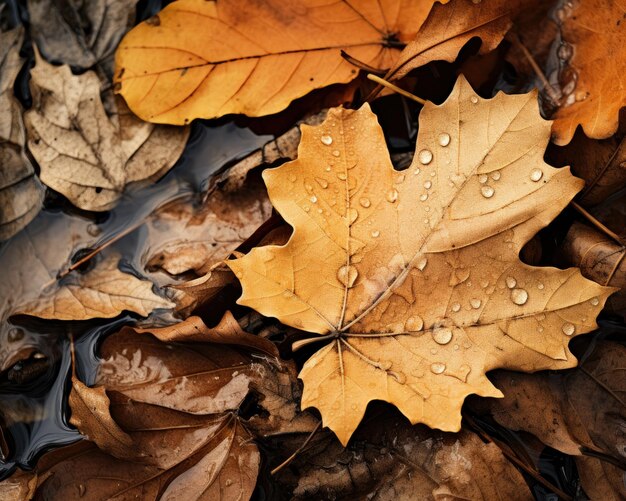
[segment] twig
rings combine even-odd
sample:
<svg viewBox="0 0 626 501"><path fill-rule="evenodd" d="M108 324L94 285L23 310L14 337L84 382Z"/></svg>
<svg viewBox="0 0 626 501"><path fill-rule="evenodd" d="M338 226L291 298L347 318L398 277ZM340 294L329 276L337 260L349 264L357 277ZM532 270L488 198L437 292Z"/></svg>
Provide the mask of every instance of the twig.
<svg viewBox="0 0 626 501"><path fill-rule="evenodd" d="M343 50L342 49L340 53L342 58L343 58L348 62L358 68L365 71L376 74L383 75L387 72L387 70L383 70L372 66L368 64L353 57Z"/></svg>
<svg viewBox="0 0 626 501"><path fill-rule="evenodd" d="M426 104L426 101L404 90L376 75L369 73L367 76L368 79L373 81L383 86L388 88L397 93L401 95L417 102L423 105Z"/></svg>
<svg viewBox="0 0 626 501"><path fill-rule="evenodd" d="M524 46L519 37L516 33L510 32L509 31L508 38L521 50L543 85L546 92L552 101L558 106L560 105L560 98L552 86L528 49Z"/></svg>
<svg viewBox="0 0 626 501"><path fill-rule="evenodd" d="M572 201L570 205L588 220L592 224L608 236L617 242L620 246L624 247L624 243L622 241L620 237L599 221L591 214L576 202Z"/></svg>
<svg viewBox="0 0 626 501"><path fill-rule="evenodd" d="M322 422L320 420L314 429L303 443L297 450L278 466L271 470L270 474L273 476L295 459L298 454L306 447L321 426Z"/></svg>

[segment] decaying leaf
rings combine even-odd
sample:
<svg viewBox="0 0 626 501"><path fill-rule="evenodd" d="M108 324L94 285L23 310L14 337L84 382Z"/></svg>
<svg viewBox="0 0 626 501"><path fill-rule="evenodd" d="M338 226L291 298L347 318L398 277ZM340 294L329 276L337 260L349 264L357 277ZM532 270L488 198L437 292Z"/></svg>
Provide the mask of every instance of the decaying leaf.
<svg viewBox="0 0 626 501"><path fill-rule="evenodd" d="M174 276L193 270L198 276L208 273L211 267L224 259L261 225L271 214L271 205L259 183L248 183L232 193L216 189L204 204L197 208L188 200L183 200L170 204L155 214L148 226L150 232L148 245L151 251L147 264L150 269L161 268Z"/></svg>
<svg viewBox="0 0 626 501"><path fill-rule="evenodd" d="M299 376L304 380L303 407L316 406L328 425L345 445L373 399L385 400L397 406L410 420L451 432L460 429L460 408L467 395L503 396L487 379L484 372L500 367L529 371L574 367L577 359L567 350L570 338L594 329L595 318L612 290L585 279L577 269L536 268L523 264L517 256L522 246L541 228L548 224L583 186L567 169L555 169L542 162L551 124L540 118L535 93L482 100L462 77L443 106L427 103L421 112L415 159L407 171L393 171L381 129L367 106L359 110L332 109L323 125L304 128L297 161L263 172L271 202L295 231L286 245L258 247L242 258L227 262L242 282L243 293L238 302L291 326L320 335L317 339L331 341L306 362Z"/></svg>
<svg viewBox="0 0 626 501"><path fill-rule="evenodd" d="M454 61L462 47L473 37L480 37L482 41L479 53L483 54L496 48L511 25L511 18L520 8L520 0L515 0L504 2L474 2L470 0L452 0L449 5L434 5L428 17L414 39L408 44L386 76L387 79L396 80L405 76L409 71L435 60Z"/></svg>
<svg viewBox="0 0 626 501"><path fill-rule="evenodd" d="M85 71L98 63L109 78L113 75L113 53L123 35L134 23L137 0L80 0L76 1L28 0L28 8L31 34L37 45L48 60L69 65Z"/></svg>
<svg viewBox="0 0 626 501"><path fill-rule="evenodd" d="M613 296L608 299L606 306L611 310L626 317L626 249L615 241L599 231L584 224L575 222L569 230L563 243L562 252L564 258L568 264L579 267L584 276L600 284L617 288L618 290Z"/></svg>
<svg viewBox="0 0 626 501"><path fill-rule="evenodd" d="M354 439L345 449L330 436L321 437L300 454L294 462L294 470L284 469L276 478L277 484L286 486L294 495L289 499L328 499L427 500L468 499L490 501L496 499L529 500L533 498L522 476L494 444L486 444L476 435L463 429L457 434L447 434L420 426L411 426L392 412L383 412L363 425L355 435ZM289 445L281 448L290 450L294 447Z"/></svg>
<svg viewBox="0 0 626 501"><path fill-rule="evenodd" d="M579 2L571 2L559 9L556 14L561 24L561 32L562 42L558 50L562 63L560 82L562 96L560 106L554 116L553 133L553 141L560 145L568 144L580 124L588 137L602 139L610 137L618 128L619 110L626 105L626 80L623 69L626 64L626 51L622 50L626 44L625 5L619 0L586 0Z"/></svg>
<svg viewBox="0 0 626 501"><path fill-rule="evenodd" d="M586 186L578 198L580 203L585 206L594 206L604 201L610 196L622 189L626 184L626 143L624 139L626 132L626 126L622 126L614 136L603 140L593 140L584 135L580 129L576 133L570 143L564 147L553 147L549 149L549 160L557 165L571 165L572 172L586 181Z"/></svg>
<svg viewBox="0 0 626 501"><path fill-rule="evenodd" d="M37 55L37 64L31 71L31 90L33 94L33 106L24 116L28 134L28 146L41 168L41 180L50 187L63 194L79 208L95 211L108 210L114 206L128 183L148 179L157 179L172 167L182 152L189 133L188 128L156 126L143 122L132 115L119 99L116 103L118 110L109 117L102 103L100 81L93 71L74 76L67 65L54 67Z"/></svg>
<svg viewBox="0 0 626 501"><path fill-rule="evenodd" d="M601 458L600 464L586 458L576 458L584 488L589 496L596 487L596 481L603 477L605 483L611 484L610 471L624 461L623 456L626 443L626 376L623 362L626 355L626 348L618 343L604 342L597 345L590 356L583 358L578 368L557 373L517 374L501 371L494 372L490 377L504 393L505 399L484 401L478 405L484 406L498 423L512 430L520 430L532 433L544 443L567 454L578 456L595 455ZM611 488L622 497L626 496L623 482L619 482L620 488ZM611 499L611 497L595 497L591 499Z"/></svg>
<svg viewBox="0 0 626 501"><path fill-rule="evenodd" d="M40 298L17 307L13 313L33 316L46 319L67 320L83 320L95 318L112 318L125 311L131 311L147 317L155 308L172 308L174 304L152 292L152 283L118 270L119 256L112 254L98 263L93 269L83 275L75 272L60 280L59 284L54 290L44 293Z"/></svg>
<svg viewBox="0 0 626 501"><path fill-rule="evenodd" d="M43 199L43 188L35 176L33 167L24 153L25 137L21 106L13 94L14 81L22 65L19 52L23 39L23 28L19 27L5 32L0 31L0 111L0 182L0 241L7 239L25 227L40 211Z"/></svg>
<svg viewBox="0 0 626 501"><path fill-rule="evenodd" d="M196 118L213 118L232 113L260 116L280 112L293 100L317 88L350 81L356 77L357 69L341 57L341 50L345 50L354 58L376 68L390 68L399 52L398 46L413 39L433 4L433 0L398 0L320 3L315 0L262 0L251 3L244 0L233 0L226 2L195 0L178 0L128 33L117 50L115 81L131 109L143 119L161 123L184 124Z"/></svg>

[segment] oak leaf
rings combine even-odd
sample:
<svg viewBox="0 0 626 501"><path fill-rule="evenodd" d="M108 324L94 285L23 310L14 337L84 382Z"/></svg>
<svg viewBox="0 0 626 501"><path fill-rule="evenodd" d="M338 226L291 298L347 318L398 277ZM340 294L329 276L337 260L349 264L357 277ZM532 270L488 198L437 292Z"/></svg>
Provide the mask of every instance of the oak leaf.
<svg viewBox="0 0 626 501"><path fill-rule="evenodd" d="M28 315L46 319L67 320L83 320L95 318L112 318L127 310L147 317L155 308L170 308L174 306L170 301L155 294L152 290L152 282L140 279L128 273L118 270L119 256L112 254L101 261L91 270L84 274L74 272L61 280L56 288L43 294L37 299L26 303L16 308L12 313Z"/></svg>
<svg viewBox="0 0 626 501"><path fill-rule="evenodd" d="M179 0L169 5L157 15L138 25L125 36L116 53L115 81L131 109L143 119L161 123L184 124L196 118L213 118L232 113L241 113L251 116L267 115L281 111L293 100L317 88L350 81L356 77L357 69L341 57L342 49L363 63L379 68L389 68L399 53L398 46L413 39L433 4L433 0L398 0L321 3L314 0L263 0L251 3L245 0L223 2L196 0Z"/></svg>
<svg viewBox="0 0 626 501"><path fill-rule="evenodd" d="M523 264L517 256L522 246L541 228L548 224L581 188L583 183L566 169L555 169L542 162L551 124L540 118L535 93L481 100L462 76L443 106L427 103L421 112L415 159L406 171L393 170L381 130L367 105L359 110L332 109L322 126L304 127L297 160L264 172L271 202L295 231L286 245L258 247L242 258L227 262L242 282L243 293L238 302L294 327L321 335L316 339L331 341L306 362L299 376L304 380L303 407L317 406L325 422L345 445L360 421L370 400L380 399L396 405L413 423L420 422L449 432L460 429L460 409L467 394L502 397L484 373L499 367L528 371L573 367L577 361L567 348L570 338L594 329L595 317L612 291L582 277L577 269L536 268Z"/></svg>
<svg viewBox="0 0 626 501"><path fill-rule="evenodd" d="M63 194L76 206L85 210L104 211L114 207L128 183L148 179L157 179L172 167L182 152L189 133L188 128L156 126L143 122L132 115L121 100L116 101L115 110L106 110L101 100L101 82L93 71L74 76L67 65L55 67L36 54L36 65L31 71L31 90L33 94L33 106L24 116L28 134L28 146L41 168L41 179L46 185Z"/></svg>
<svg viewBox="0 0 626 501"><path fill-rule="evenodd" d="M562 95L560 105L553 117L553 140L556 144L563 145L569 143L579 124L587 136L597 139L609 138L617 129L620 109L626 105L626 81L623 70L626 63L626 27L624 23L624 3L611 0L591 0L562 6L556 13L561 25L561 43L558 49L558 54L561 60L560 86Z"/></svg>
<svg viewBox="0 0 626 501"><path fill-rule="evenodd" d="M38 214L42 205L44 192L43 187L35 175L35 170L25 154L26 138L21 107L13 92L14 83L23 62L19 55L24 36L24 29L20 27L6 32L0 31L0 108L2 112L0 116L0 241L7 239L22 229Z"/></svg>

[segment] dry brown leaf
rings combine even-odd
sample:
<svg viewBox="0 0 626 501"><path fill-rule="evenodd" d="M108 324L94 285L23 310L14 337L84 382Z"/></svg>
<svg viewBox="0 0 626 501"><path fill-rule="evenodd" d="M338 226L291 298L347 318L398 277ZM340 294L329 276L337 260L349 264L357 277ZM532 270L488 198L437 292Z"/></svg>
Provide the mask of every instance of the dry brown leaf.
<svg viewBox="0 0 626 501"><path fill-rule="evenodd" d="M511 18L520 8L520 0L515 0L504 2L475 2L471 0L452 0L449 5L434 5L428 17L414 39L406 46L393 66L388 72L385 79L396 80L405 76L409 71L435 60L454 61L462 47L473 37L480 37L483 42L478 53L483 54L496 48L511 25Z"/></svg>
<svg viewBox="0 0 626 501"><path fill-rule="evenodd" d="M251 116L267 115L283 110L293 100L317 88L350 81L356 77L357 69L340 56L343 49L359 61L378 68L390 68L399 52L396 42L405 43L413 39L433 4L433 0L361 0L357 3L341 2L322 4L314 0L262 0L251 3L245 0L223 2L196 0L179 0L167 6L163 11L131 30L122 41L116 53L116 83L133 112L146 120L162 123L183 124L197 118L213 118L232 113L241 113Z"/></svg>
<svg viewBox="0 0 626 501"><path fill-rule="evenodd" d="M477 404L490 413L497 422L510 429L532 433L544 443L566 454L580 456L591 453L599 454L600 460L589 457L576 458L583 487L591 499L623 499L626 495L626 489L622 481L615 482L619 464L624 462L623 455L626 442L626 374L624 370L626 348L620 344L609 342L600 342L591 354L583 359L578 368L557 373L519 374L497 371L489 376L505 395L505 399L484 401ZM612 492L612 495L598 496L599 492ZM613 464L602 458L612 458Z"/></svg>
<svg viewBox="0 0 626 501"><path fill-rule="evenodd" d="M304 127L297 161L263 172L271 202L295 231L286 245L258 247L242 258L227 262L242 282L243 293L238 302L291 326L317 334L331 341L305 364L300 375L304 382L303 407L316 406L325 422L345 445L360 421L370 400L380 399L396 405L413 423L421 422L441 430L458 431L461 419L460 409L466 395L502 396L484 374L500 366L528 371L573 367L577 363L567 346L572 337L595 329L595 318L612 290L583 278L577 269L534 268L519 261L518 251L541 228L550 223L582 186L582 181L571 176L568 169L555 169L542 162L551 124L540 118L535 93L511 96L499 95L490 100L479 99L462 76L447 101L439 107L427 102L421 113L416 155L410 168L402 173L393 170L380 126L367 106L357 111L334 108L320 127Z"/></svg>
<svg viewBox="0 0 626 501"><path fill-rule="evenodd" d="M113 73L113 53L124 33L131 27L134 22L137 0L82 0L78 1L28 0L28 10L31 35L39 48L48 60L69 65L85 71L98 63L110 79Z"/></svg>
<svg viewBox="0 0 626 501"><path fill-rule="evenodd" d="M548 154L549 160L556 165L571 165L572 172L585 180L586 186L578 198L580 204L587 206L594 206L603 202L611 195L622 189L626 184L626 143L624 139L626 127L621 127L617 134L610 138L603 140L595 140L587 138L579 128L572 141L565 147L550 147Z"/></svg>
<svg viewBox="0 0 626 501"><path fill-rule="evenodd" d="M117 111L110 117L101 102L101 82L92 70L79 75L72 75L69 66L51 66L37 54L36 65L31 71L31 90L33 94L33 106L24 116L28 134L28 146L41 168L41 179L46 185L63 194L76 206L85 210L102 211L112 209L128 183L148 179L157 179L172 167L182 152L189 133L188 128L156 126L140 121L129 112L120 100L116 101Z"/></svg>
<svg viewBox="0 0 626 501"><path fill-rule="evenodd" d="M28 315L46 319L67 320L83 320L95 318L113 318L125 311L131 311L147 317L155 308L173 308L174 304L152 292L152 282L139 279L118 269L119 256L112 254L101 261L91 270L84 274L75 272L60 280L58 285L52 290L45 293L37 299L17 307L12 313Z"/></svg>
<svg viewBox="0 0 626 501"><path fill-rule="evenodd" d="M518 500L532 500L533 498L523 477L494 444L486 444L475 434L463 429L457 434L446 434L420 426L412 426L392 412L383 412L363 425L355 435L355 440L344 449L337 441L323 436L305 449L294 462L292 471L285 467L276 478L276 482L294 492L290 499L332 499L419 500L442 500L465 499L490 501L495 499ZM288 443L280 446L280 450L292 450L294 446ZM295 441L303 441L300 435Z"/></svg>
<svg viewBox="0 0 626 501"><path fill-rule="evenodd" d="M259 351L274 357L279 357L277 348L271 341L249 333L245 332L230 312L226 312L220 322L213 328L208 328L200 317L192 316L179 323L164 327L156 328L146 328L134 329L139 333L147 333L151 334L161 341L166 343L177 342L205 342L232 345L239 345Z"/></svg>
<svg viewBox="0 0 626 501"><path fill-rule="evenodd" d="M41 209L44 194L42 185L36 177L33 167L25 154L24 147L26 142L21 106L12 92L15 79L22 65L19 52L23 39L23 28L19 27L5 32L0 31L0 111L0 182L0 241L8 239L28 224Z"/></svg>
<svg viewBox="0 0 626 501"><path fill-rule="evenodd" d="M134 445L132 438L121 429L109 414L109 406L110 402L104 387L90 388L84 384L73 374L72 379L72 387L69 397L69 404L72 411L70 423L80 430L88 429L87 439L97 443L106 443L111 454L116 455L115 452L121 453ZM88 416L89 424L83 423L84 416Z"/></svg>
<svg viewBox="0 0 626 501"><path fill-rule="evenodd" d="M201 276L209 272L212 266L224 259L261 225L264 221L270 217L272 208L262 187L255 183L249 182L231 193L222 189L214 190L208 199L199 209L190 200L181 200L168 205L154 215L148 225L149 235L147 244L151 250L147 263L149 269L163 269L174 276L191 271Z"/></svg>
<svg viewBox="0 0 626 501"><path fill-rule="evenodd" d="M598 283L620 289L605 303L608 309L626 317L626 249L609 237L597 230L576 221L569 230L563 243L561 251L566 263L579 267L584 276Z"/></svg>
<svg viewBox="0 0 626 501"><path fill-rule="evenodd" d="M602 139L610 137L618 129L619 110L626 105L626 78L623 70L626 65L626 28L624 15L626 6L622 0L586 0L569 4L558 10L556 14L561 23L562 44L558 50L565 60L561 74L562 96L560 106L554 116L553 131L553 141L560 145L569 144L579 124L589 138Z"/></svg>

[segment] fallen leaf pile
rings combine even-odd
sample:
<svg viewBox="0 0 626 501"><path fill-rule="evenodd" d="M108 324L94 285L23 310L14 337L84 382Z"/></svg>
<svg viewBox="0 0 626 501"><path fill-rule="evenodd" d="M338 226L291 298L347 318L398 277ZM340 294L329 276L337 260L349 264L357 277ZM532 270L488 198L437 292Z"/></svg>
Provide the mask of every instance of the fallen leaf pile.
<svg viewBox="0 0 626 501"><path fill-rule="evenodd" d="M626 443L626 188L624 47L626 8L622 0L561 1L447 0L92 0L29 0L0 6L0 308L0 498L4 500L182 500L311 499L442 500L625 499Z"/></svg>

